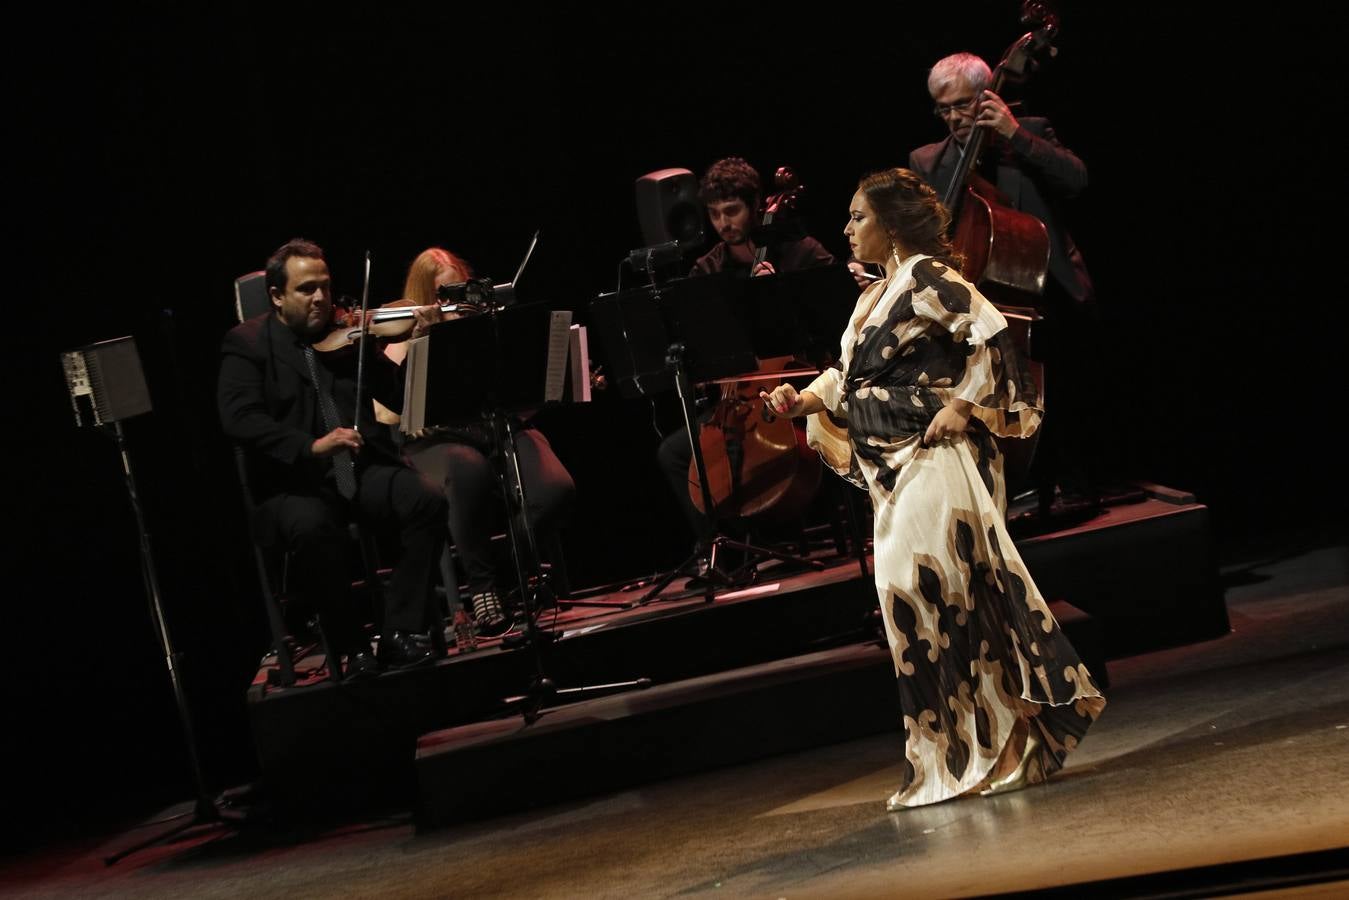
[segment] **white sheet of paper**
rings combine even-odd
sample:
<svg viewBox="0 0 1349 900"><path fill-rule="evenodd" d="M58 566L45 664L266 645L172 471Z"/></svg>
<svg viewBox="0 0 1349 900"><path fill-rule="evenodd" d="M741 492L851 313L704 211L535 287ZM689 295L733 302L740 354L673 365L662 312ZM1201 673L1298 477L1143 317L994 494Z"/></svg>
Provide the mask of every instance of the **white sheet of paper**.
<svg viewBox="0 0 1349 900"><path fill-rule="evenodd" d="M551 312L545 387L545 402L560 402L563 398L569 343L569 337L572 314L569 310Z"/></svg>

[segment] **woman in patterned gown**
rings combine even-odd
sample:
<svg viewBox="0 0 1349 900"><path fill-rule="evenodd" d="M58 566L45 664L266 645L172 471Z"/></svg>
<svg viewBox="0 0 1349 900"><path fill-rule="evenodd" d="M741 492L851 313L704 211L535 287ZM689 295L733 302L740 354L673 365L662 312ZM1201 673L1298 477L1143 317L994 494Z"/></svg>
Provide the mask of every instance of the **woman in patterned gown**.
<svg viewBox="0 0 1349 900"><path fill-rule="evenodd" d="M772 411L788 416L810 415L809 439L831 467L869 493L874 511L875 581L899 689L905 741L902 784L886 805L890 811L938 802L969 793L994 794L1040 782L1058 769L1106 704L1104 698L1049 611L1006 531L1002 459L993 436L1028 437L1038 426L1043 411L1034 381L1018 362L1002 314L959 274L957 258L946 236L950 217L931 188L909 170L892 169L864 177L852 201L846 233L856 259L884 265L885 277L862 294L842 340L840 368L827 370L802 392L786 384L761 396ZM824 415L847 425L846 442Z"/></svg>

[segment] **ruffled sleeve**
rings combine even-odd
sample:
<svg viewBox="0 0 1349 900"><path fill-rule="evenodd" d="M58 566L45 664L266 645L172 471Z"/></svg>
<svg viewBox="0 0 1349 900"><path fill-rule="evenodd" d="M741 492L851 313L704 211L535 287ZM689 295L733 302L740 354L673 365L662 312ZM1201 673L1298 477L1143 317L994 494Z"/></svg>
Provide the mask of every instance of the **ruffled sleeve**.
<svg viewBox="0 0 1349 900"><path fill-rule="evenodd" d="M1043 415L1043 404L1038 387L1012 341L1006 320L1000 311L954 269L935 259L927 258L914 265L913 307L916 314L937 323L969 347L964 376L949 391L949 397L962 399L974 404L973 415L983 422L993 434L1003 437L1028 437L1037 429Z"/></svg>
<svg viewBox="0 0 1349 900"><path fill-rule="evenodd" d="M817 395L824 404L827 410L837 416L840 412L840 403L842 396L843 373L839 368L827 367L804 389Z"/></svg>

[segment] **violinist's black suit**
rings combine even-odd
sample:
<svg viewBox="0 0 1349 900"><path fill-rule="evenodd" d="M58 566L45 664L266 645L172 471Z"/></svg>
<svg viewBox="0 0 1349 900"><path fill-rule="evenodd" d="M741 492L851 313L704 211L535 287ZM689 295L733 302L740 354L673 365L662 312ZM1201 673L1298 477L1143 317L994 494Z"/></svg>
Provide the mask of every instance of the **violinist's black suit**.
<svg viewBox="0 0 1349 900"><path fill-rule="evenodd" d="M431 578L445 542L446 512L442 492L423 483L416 472L402 463L383 426L364 428L365 446L357 456L358 492L351 502L337 492L330 459L313 456L312 443L327 433L300 338L271 312L236 325L224 338L218 386L218 409L225 433L245 448L258 509L254 527L261 543L291 550L291 583L322 612L330 638L340 643L338 653L368 648L350 613L350 553L345 524L353 516L397 527L403 549L386 594L384 633L424 631ZM349 426L354 418L357 359L353 350L314 354L320 380L333 396L341 424ZM366 360L367 394L395 411L403 407L400 370L381 353L371 351ZM362 422L374 425L373 413L366 409Z"/></svg>

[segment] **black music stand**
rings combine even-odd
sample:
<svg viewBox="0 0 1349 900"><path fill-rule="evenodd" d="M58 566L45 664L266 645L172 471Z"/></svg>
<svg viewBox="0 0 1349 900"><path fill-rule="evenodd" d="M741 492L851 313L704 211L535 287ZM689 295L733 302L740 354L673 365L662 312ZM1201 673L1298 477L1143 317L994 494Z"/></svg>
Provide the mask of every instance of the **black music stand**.
<svg viewBox="0 0 1349 900"><path fill-rule="evenodd" d="M570 313L558 314L541 304L503 308L491 303L484 313L436 324L426 331L424 372L416 373L424 388L421 416L424 427L485 422L493 434L497 475L507 507L508 536L525 614L519 636L507 646L526 646L532 653L536 672L524 694L505 699L508 706L519 707L527 724L536 721L540 709L554 698L573 699L650 686L649 679L559 689L547 675L542 647L554 637L537 626L538 609L546 604L551 585L542 575L536 540L528 518L525 488L516 452L514 416L563 399Z"/></svg>
<svg viewBox="0 0 1349 900"><path fill-rule="evenodd" d="M847 328L859 295L856 283L846 264L834 264L748 279L746 297L757 354L762 358L792 354L822 369L836 362L840 349L840 338ZM844 487L843 494L855 557L864 580L871 577L866 564L866 549L857 494L852 487Z"/></svg>
<svg viewBox="0 0 1349 900"><path fill-rule="evenodd" d="M606 348L612 372L624 396L639 396L676 389L703 500L703 531L696 552L658 580L636 603L641 606L657 598L675 578L703 570L703 598L711 603L718 588L735 586L738 580L719 571L716 560L723 549L733 549L757 559L771 558L823 569L823 565L798 556L734 540L720 534L700 442L697 418L692 383L726 379L758 369L758 355L779 340L794 341L798 334L777 335L766 344L750 339L757 332L753 305L747 302L747 280L720 275L680 280L601 297L590 305L592 328Z"/></svg>
<svg viewBox="0 0 1349 900"><path fill-rule="evenodd" d="M859 292L855 281L845 265L837 264L748 279L745 285L745 301L756 354L762 358L794 354L820 367L833 362L838 356L841 338L855 309Z"/></svg>
<svg viewBox="0 0 1349 900"><path fill-rule="evenodd" d="M164 832L140 841L103 859L108 867L127 857L199 826L227 825L233 827L244 820L239 813L227 810L207 792L200 762L192 719L181 675L183 657L174 647L164 611L152 549L122 421L151 411L152 407L134 340L129 336L106 341L63 353L62 360L77 426L92 425L103 428L114 439L121 460L125 485L137 526L143 581L157 638L165 658L187 750L195 791L193 811L170 817L157 825L184 818Z"/></svg>

